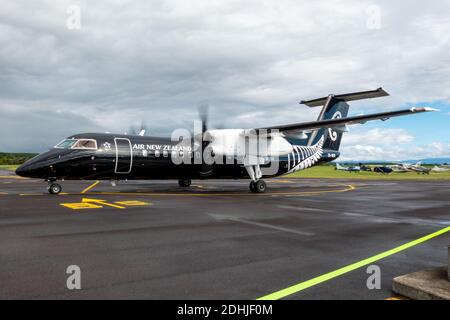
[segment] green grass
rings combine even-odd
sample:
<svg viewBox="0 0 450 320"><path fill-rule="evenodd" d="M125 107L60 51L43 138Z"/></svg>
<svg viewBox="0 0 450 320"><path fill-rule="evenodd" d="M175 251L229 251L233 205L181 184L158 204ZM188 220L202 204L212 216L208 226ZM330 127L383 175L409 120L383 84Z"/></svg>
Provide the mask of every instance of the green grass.
<svg viewBox="0 0 450 320"><path fill-rule="evenodd" d="M0 170L2 170L15 171L19 165L0 165Z"/></svg>
<svg viewBox="0 0 450 320"><path fill-rule="evenodd" d="M450 171L437 173L431 172L429 175L425 174L418 174L414 172L400 173L383 174L371 172L348 172L335 170L335 167L330 165L321 165L299 171L286 176L287 177L310 178L319 178L342 179L376 180L450 180Z"/></svg>

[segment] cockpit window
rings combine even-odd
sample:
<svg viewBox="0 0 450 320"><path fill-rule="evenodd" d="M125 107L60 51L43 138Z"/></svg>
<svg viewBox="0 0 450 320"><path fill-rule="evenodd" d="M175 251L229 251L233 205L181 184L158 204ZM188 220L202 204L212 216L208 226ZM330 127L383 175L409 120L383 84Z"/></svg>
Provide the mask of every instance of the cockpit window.
<svg viewBox="0 0 450 320"><path fill-rule="evenodd" d="M55 148L68 149L70 149L77 141L78 140L72 139L65 139L55 146Z"/></svg>
<svg viewBox="0 0 450 320"><path fill-rule="evenodd" d="M95 140L91 139L79 139L72 147L72 149L97 149L97 144Z"/></svg>
<svg viewBox="0 0 450 320"><path fill-rule="evenodd" d="M93 139L66 139L61 142L55 146L55 148L66 149L92 149L96 150L97 148L97 141Z"/></svg>

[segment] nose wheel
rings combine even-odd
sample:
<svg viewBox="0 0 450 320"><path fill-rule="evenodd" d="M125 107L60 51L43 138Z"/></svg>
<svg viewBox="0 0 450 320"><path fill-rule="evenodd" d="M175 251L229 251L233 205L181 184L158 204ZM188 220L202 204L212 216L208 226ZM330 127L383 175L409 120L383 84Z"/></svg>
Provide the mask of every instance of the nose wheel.
<svg viewBox="0 0 450 320"><path fill-rule="evenodd" d="M49 193L52 194L56 195L60 193L62 190L62 189L61 185L55 182L51 182L53 183L49 183L48 190Z"/></svg>
<svg viewBox="0 0 450 320"><path fill-rule="evenodd" d="M266 184L264 180L261 179L256 181L251 181L249 186L250 190L254 193L264 193L266 190Z"/></svg>
<svg viewBox="0 0 450 320"><path fill-rule="evenodd" d="M191 179L187 178L182 178L184 179L179 179L179 186L182 187L189 187L191 184Z"/></svg>

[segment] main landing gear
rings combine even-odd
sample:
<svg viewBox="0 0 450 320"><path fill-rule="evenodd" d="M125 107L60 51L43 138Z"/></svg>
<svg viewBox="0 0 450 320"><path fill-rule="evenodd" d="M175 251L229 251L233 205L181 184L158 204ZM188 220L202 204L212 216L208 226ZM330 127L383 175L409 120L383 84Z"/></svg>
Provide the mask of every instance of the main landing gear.
<svg viewBox="0 0 450 320"><path fill-rule="evenodd" d="M181 180L180 178L178 182L180 187L189 187L191 184L191 179L187 178L182 178Z"/></svg>
<svg viewBox="0 0 450 320"><path fill-rule="evenodd" d="M248 174L252 181L251 181L249 186L251 191L254 193L264 193L266 190L266 185L265 181L261 179L262 175L262 173L259 164L255 165L251 165L245 166L246 169Z"/></svg>
<svg viewBox="0 0 450 320"><path fill-rule="evenodd" d="M62 189L61 185L55 182L55 180L48 180L48 188L47 188L49 193L52 194L56 195L60 193L62 190Z"/></svg>
<svg viewBox="0 0 450 320"><path fill-rule="evenodd" d="M264 180L261 179L256 181L251 181L249 186L251 191L254 193L264 193L266 189L266 184Z"/></svg>

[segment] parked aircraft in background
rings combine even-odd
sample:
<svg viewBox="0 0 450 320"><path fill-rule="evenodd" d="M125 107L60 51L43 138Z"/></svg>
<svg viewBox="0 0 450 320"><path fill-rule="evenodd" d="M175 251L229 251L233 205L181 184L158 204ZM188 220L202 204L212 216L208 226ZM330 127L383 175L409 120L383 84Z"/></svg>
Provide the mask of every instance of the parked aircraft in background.
<svg viewBox="0 0 450 320"><path fill-rule="evenodd" d="M446 172L450 171L450 166L446 165L443 165L439 166L435 166L430 170L433 172Z"/></svg>
<svg viewBox="0 0 450 320"><path fill-rule="evenodd" d="M412 170L408 170L405 166L406 165L400 164L396 164L398 165L394 165L390 166L390 167L394 173L406 173L411 171Z"/></svg>
<svg viewBox="0 0 450 320"><path fill-rule="evenodd" d="M373 171L377 173L388 174L393 172L393 169L389 167L385 166L377 166L375 167L374 167Z"/></svg>
<svg viewBox="0 0 450 320"><path fill-rule="evenodd" d="M429 174L431 170L431 168L428 168L421 165L421 162L417 162L416 164L405 164L405 167L409 170L415 172L419 174Z"/></svg>
<svg viewBox="0 0 450 320"><path fill-rule="evenodd" d="M351 172L357 172L361 171L361 167L359 166L351 166L347 167L343 166L338 163L336 163L336 167L335 170Z"/></svg>
<svg viewBox="0 0 450 320"><path fill-rule="evenodd" d="M360 169L361 171L372 172L372 168L370 166L364 165L360 163L359 162Z"/></svg>

